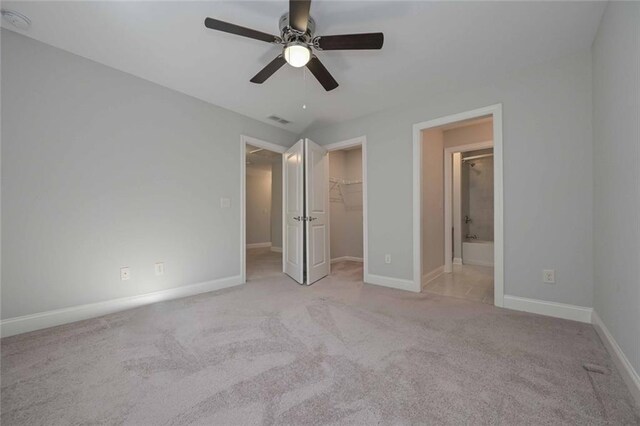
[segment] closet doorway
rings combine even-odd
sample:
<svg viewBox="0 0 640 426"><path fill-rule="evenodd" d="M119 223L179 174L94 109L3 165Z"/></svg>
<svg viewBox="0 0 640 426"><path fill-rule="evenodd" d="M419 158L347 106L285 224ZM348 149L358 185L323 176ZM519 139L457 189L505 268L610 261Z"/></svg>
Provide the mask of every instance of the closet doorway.
<svg viewBox="0 0 640 426"><path fill-rule="evenodd" d="M283 233L282 228L283 190L282 169L283 165L282 158L286 148L250 137L244 136L241 139L241 154L242 158L241 177L241 237L241 266L242 282L250 281L282 274Z"/></svg>
<svg viewBox="0 0 640 426"><path fill-rule="evenodd" d="M366 178L366 137L360 137L353 139L325 146L329 152L329 205L330 248L331 270L332 274L347 275L364 281L366 276L367 251Z"/></svg>

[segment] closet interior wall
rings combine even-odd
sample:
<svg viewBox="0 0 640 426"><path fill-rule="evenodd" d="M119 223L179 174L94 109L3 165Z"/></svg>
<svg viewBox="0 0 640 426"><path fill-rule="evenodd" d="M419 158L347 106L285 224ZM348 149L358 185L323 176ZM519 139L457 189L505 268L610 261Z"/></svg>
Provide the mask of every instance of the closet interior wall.
<svg viewBox="0 0 640 426"><path fill-rule="evenodd" d="M347 258L351 260L361 260L363 256L363 213L362 202L363 198L362 187L362 148L333 151L329 152L330 183L330 247L332 260Z"/></svg>

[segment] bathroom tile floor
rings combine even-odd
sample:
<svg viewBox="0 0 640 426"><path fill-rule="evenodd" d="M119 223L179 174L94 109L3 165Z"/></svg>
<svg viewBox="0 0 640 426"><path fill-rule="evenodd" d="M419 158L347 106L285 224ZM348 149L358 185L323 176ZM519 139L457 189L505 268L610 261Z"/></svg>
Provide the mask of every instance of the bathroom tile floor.
<svg viewBox="0 0 640 426"><path fill-rule="evenodd" d="M493 305L494 301L493 267L469 265L453 265L453 272L443 274L429 282L423 284L423 291L437 294L447 296L480 302Z"/></svg>

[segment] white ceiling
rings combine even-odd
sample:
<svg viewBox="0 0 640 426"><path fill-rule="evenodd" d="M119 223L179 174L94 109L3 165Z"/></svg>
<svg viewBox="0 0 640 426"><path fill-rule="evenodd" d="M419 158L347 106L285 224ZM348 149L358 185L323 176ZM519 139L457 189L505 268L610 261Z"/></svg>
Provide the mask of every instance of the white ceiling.
<svg viewBox="0 0 640 426"><path fill-rule="evenodd" d="M2 7L26 14L32 21L32 26L25 34L30 37L198 98L272 124L266 117L273 114L293 122L282 127L298 133L313 124L334 123L421 99L431 94L482 83L514 70L589 48L604 10L604 2L468 2L340 1L314 0L310 9L320 35L382 31L386 36L382 51L346 51L320 52L318 56L341 85L327 94L310 74L299 70L286 65L263 85L252 84L248 80L279 53L278 46L206 29L202 23L207 15L277 35L277 19L289 8L286 0L275 1L145 2L112 1L100 2L38 2L4 1Z"/></svg>

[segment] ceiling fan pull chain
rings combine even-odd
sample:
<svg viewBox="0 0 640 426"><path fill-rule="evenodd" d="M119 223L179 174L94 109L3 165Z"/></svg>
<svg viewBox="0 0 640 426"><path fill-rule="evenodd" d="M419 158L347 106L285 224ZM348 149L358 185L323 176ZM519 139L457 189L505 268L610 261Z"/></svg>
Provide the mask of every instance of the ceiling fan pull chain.
<svg viewBox="0 0 640 426"><path fill-rule="evenodd" d="M307 71L306 67L304 68L303 69L303 103L302 107L305 111L307 106L306 104L306 100L307 82Z"/></svg>

